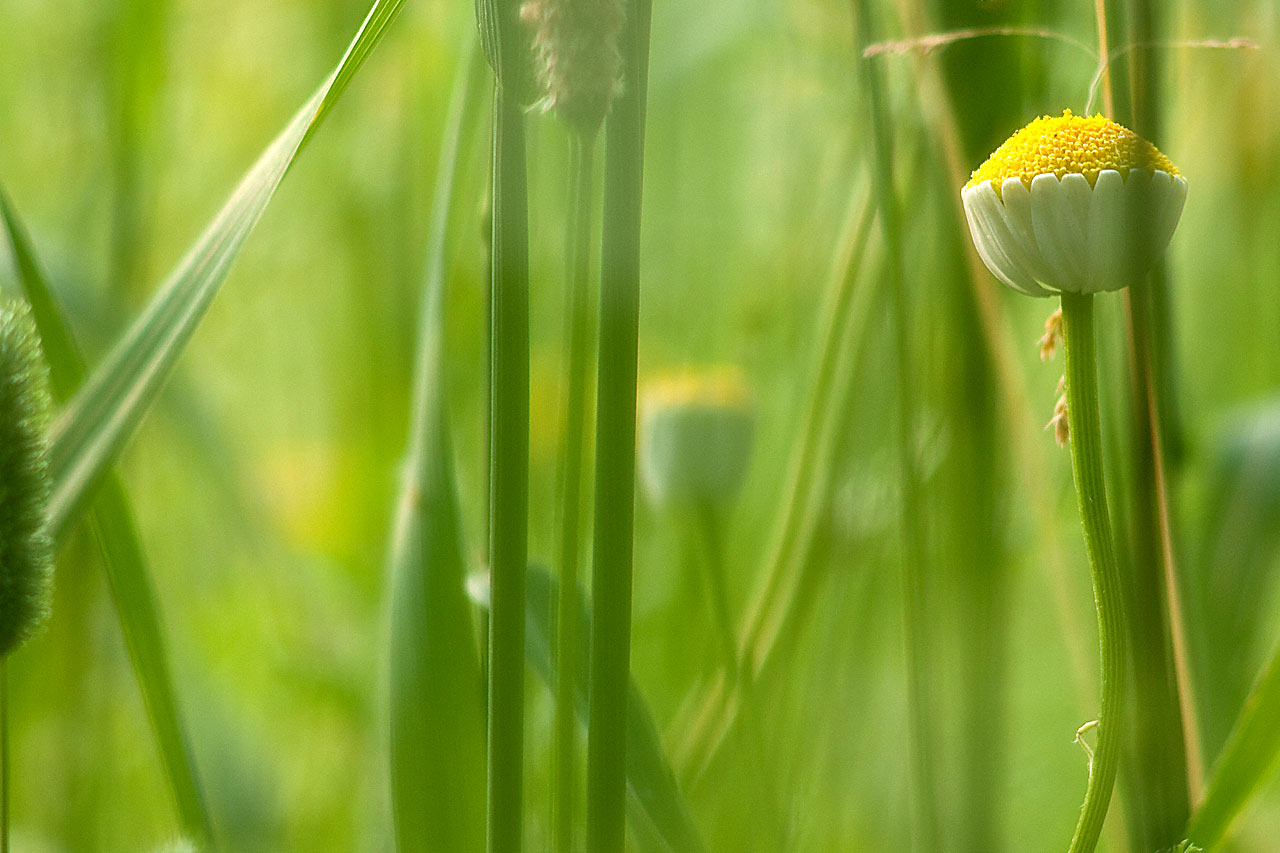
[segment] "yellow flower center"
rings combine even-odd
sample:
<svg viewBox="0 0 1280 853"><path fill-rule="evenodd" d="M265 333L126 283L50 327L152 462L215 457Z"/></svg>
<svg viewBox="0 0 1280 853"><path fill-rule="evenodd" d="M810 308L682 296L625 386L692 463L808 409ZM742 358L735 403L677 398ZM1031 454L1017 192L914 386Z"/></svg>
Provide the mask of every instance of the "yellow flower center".
<svg viewBox="0 0 1280 853"><path fill-rule="evenodd" d="M1004 180L1017 176L1029 188L1034 177L1043 174L1053 174L1060 178L1065 174L1082 173L1092 186L1101 170L1114 169L1126 178L1130 169L1162 170L1172 175L1179 175L1175 166L1154 146L1130 130L1100 115L1080 118L1066 109L1061 117L1044 116L1036 119L1008 139L973 173L966 189L990 179L998 195Z"/></svg>
<svg viewBox="0 0 1280 853"><path fill-rule="evenodd" d="M745 378L738 368L725 365L700 369L688 368L656 376L646 383L645 400L653 409L693 406L747 410L751 408L752 395Z"/></svg>

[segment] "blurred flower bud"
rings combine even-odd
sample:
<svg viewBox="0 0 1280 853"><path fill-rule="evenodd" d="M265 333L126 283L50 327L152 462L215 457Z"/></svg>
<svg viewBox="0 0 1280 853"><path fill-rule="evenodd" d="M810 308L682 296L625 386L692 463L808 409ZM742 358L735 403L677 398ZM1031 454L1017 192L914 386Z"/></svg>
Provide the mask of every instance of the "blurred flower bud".
<svg viewBox="0 0 1280 853"><path fill-rule="evenodd" d="M691 369L656 378L647 383L642 396L639 453L642 481L652 500L660 505L725 504L737 495L748 471L754 435L754 408L750 391L741 371L730 366L705 369Z"/></svg>
<svg viewBox="0 0 1280 853"><path fill-rule="evenodd" d="M9 654L40 627L48 610L52 578L52 545L46 526L46 511L50 490L47 453L47 422L50 408L47 371L40 351L37 333L25 305L0 305L0 656Z"/></svg>

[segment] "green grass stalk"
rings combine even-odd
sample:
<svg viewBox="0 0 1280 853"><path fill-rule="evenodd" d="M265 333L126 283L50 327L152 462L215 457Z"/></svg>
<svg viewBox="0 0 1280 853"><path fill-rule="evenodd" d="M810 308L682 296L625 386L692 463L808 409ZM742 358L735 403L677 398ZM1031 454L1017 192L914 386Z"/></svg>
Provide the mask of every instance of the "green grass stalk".
<svg viewBox="0 0 1280 853"><path fill-rule="evenodd" d="M904 635L907 672L908 737L910 741L912 797L914 814L914 846L922 851L938 849L941 820L934 785L934 760L929 709L929 675L924 641L929 626L924 599L923 578L927 570L924 521L914 444L916 417L910 335L910 316L903 263L904 248L900 210L893 183L893 156L890 119L879 65L872 61L862 64L862 78L872 122L874 187L886 249L898 392L895 437L901 488L901 579L904 613ZM860 48L875 42L869 0L854 0Z"/></svg>
<svg viewBox="0 0 1280 853"><path fill-rule="evenodd" d="M604 216L602 239L594 534L588 744L587 849L603 853L623 850L625 839L626 743L629 675L634 522L637 355L640 288L640 239L650 14L651 0L628 0L621 40L625 89L607 120Z"/></svg>
<svg viewBox="0 0 1280 853"><path fill-rule="evenodd" d="M1140 286L1137 293L1130 293L1126 301L1131 375L1128 459L1130 546L1125 592L1132 645L1132 711L1129 718L1131 760L1126 772L1131 777L1132 799L1129 824L1132 851L1161 850L1179 842L1190 811L1186 740L1184 736L1179 670L1173 644L1171 545L1166 540L1167 495L1163 493L1163 460L1160 453L1151 359L1151 294Z"/></svg>
<svg viewBox="0 0 1280 853"><path fill-rule="evenodd" d="M856 310L854 298L859 271L874 220L875 205L858 194L851 201L828 298L822 314L813 383L788 476L762 574L750 602L740 640L746 675L754 679L764 670L781 634L796 623L796 615L803 598L805 556L822 510L834 424L844 410L837 401L850 381L855 358L842 357L852 340L861 340L871 311Z"/></svg>
<svg viewBox="0 0 1280 853"><path fill-rule="evenodd" d="M0 658L0 853L10 853L10 764L8 667L7 655Z"/></svg>
<svg viewBox="0 0 1280 853"><path fill-rule="evenodd" d="M1098 617L1101 671L1101 703L1096 750L1091 757L1086 795L1069 853L1089 853L1095 848L1104 823L1113 788L1123 744L1125 704L1126 630L1123 583L1115 552L1105 489L1092 298L1092 294L1062 294L1067 403L1073 473L1094 588Z"/></svg>
<svg viewBox="0 0 1280 853"><path fill-rule="evenodd" d="M576 730L572 695L576 678L576 650L579 640L576 596L581 550L581 523L582 485L587 429L588 368L592 327L590 279L593 196L592 192L594 135L576 132L571 135L571 212L566 243L570 266L566 296L566 362L564 419L565 431L560 463L561 511L558 554L559 588L557 608L554 745L554 795L552 803L554 850L573 850L576 779Z"/></svg>
<svg viewBox="0 0 1280 853"><path fill-rule="evenodd" d="M490 556L491 590L489 668L488 797L488 850L495 853L520 850L523 836L523 765L525 582L527 551L529 454L529 282L524 110L517 93L500 84L495 90L493 183L491 396L490 505Z"/></svg>
<svg viewBox="0 0 1280 853"><path fill-rule="evenodd" d="M1169 406L1172 373L1159 356L1172 335L1167 323L1172 313L1167 277L1162 267L1123 293L1129 369L1127 446L1122 449L1128 528L1125 593L1132 648L1131 707L1124 777L1131 850L1146 852L1178 844L1190 812L1189 755L1198 766L1196 744L1184 724L1184 708L1189 716L1188 670L1178 611L1165 457L1162 449L1169 430L1162 423ZM1127 52L1129 75L1115 78L1124 83L1119 96L1107 98L1113 115L1148 139L1159 139L1158 64L1148 45L1158 38L1156 11L1150 0L1128 0L1124 42L1145 45ZM1108 56L1104 24L1098 24L1102 56ZM1097 0L1099 22L1106 20L1105 0Z"/></svg>

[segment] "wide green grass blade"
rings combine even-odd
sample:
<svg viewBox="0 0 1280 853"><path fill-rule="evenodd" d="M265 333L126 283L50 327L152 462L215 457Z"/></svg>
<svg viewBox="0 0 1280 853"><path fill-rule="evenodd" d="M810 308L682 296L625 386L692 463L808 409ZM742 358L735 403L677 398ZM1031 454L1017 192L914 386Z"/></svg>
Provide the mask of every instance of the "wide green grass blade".
<svg viewBox="0 0 1280 853"><path fill-rule="evenodd" d="M402 6L405 0L377 0L340 63L254 164L209 226L188 251L142 313L61 414L53 430L50 468L54 484L50 507L50 527L55 538L61 539L143 418L217 292L228 271L296 157L335 104Z"/></svg>
<svg viewBox="0 0 1280 853"><path fill-rule="evenodd" d="M1202 803L1191 818L1186 834L1191 841L1207 850L1212 849L1224 838L1232 823L1280 763L1280 652L1278 650L1255 686L1214 768Z"/></svg>
<svg viewBox="0 0 1280 853"><path fill-rule="evenodd" d="M1201 540L1185 570L1187 616L1191 626L1213 626L1213 630L1189 631L1197 671L1192 681L1198 693L1202 749L1210 759L1219 753L1255 679L1260 662L1259 651L1264 650L1277 578L1275 555L1280 546L1280 442L1280 400L1273 398L1242 413L1229 424L1211 455L1202 504L1207 510Z"/></svg>
<svg viewBox="0 0 1280 853"><path fill-rule="evenodd" d="M28 233L13 208L4 189L0 186L0 210L11 249L18 282L28 301L41 338L41 345L50 368L50 381L55 399L60 403L70 396L82 383L86 371L84 360L60 308L57 304L38 261Z"/></svg>
<svg viewBox="0 0 1280 853"><path fill-rule="evenodd" d="M465 594L461 525L446 404L445 321L446 251L457 205L455 177L460 150L465 150L484 108L487 74L478 50L473 47L466 53L455 88L437 179L427 257L409 456L406 460L390 560L390 772L397 849L403 851L481 850L485 842L485 719L484 688L470 607Z"/></svg>
<svg viewBox="0 0 1280 853"><path fill-rule="evenodd" d="M632 679L628 685L626 724L626 779L628 810L635 829L647 826L667 848L682 853L704 849L700 837L663 750L657 730L646 704L635 683ZM526 586L526 652L529 663L549 687L553 684L553 653L555 633L552 617L559 586L547 571L533 566L528 571ZM588 708L588 684L584 674L588 672L590 617L580 600L576 608L581 621L576 634L579 638L574 704L580 722L586 722Z"/></svg>
<svg viewBox="0 0 1280 853"><path fill-rule="evenodd" d="M1212 508L1192 588L1199 608L1193 625L1215 626L1214 631L1200 632L1202 704L1207 716L1205 742L1211 754L1221 740L1213 720L1220 715L1230 716L1238 705L1244 665L1252 666L1254 648L1265 625L1266 605L1274 592L1275 574L1271 569L1280 540L1275 520L1280 510L1280 405L1273 399L1251 411L1228 431L1223 448L1216 455L1205 504ZM1213 767L1203 801L1191 819L1187 836L1207 850L1226 836L1233 822L1280 763L1280 648L1253 684Z"/></svg>
<svg viewBox="0 0 1280 853"><path fill-rule="evenodd" d="M156 741L185 833L196 839L212 839L212 828L176 695L151 574L124 485L115 472L108 472L101 490L91 507L92 529L98 543L114 605L151 722ZM83 357L43 273L26 230L0 188L0 210L13 253L19 281L30 303L50 366L51 381L56 399L61 403L78 388L87 372Z"/></svg>

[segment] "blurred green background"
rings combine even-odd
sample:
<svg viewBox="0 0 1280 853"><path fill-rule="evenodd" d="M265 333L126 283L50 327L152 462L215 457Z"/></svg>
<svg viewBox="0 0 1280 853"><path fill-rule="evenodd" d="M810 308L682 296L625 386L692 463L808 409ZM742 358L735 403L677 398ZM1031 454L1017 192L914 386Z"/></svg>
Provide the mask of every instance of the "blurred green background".
<svg viewBox="0 0 1280 853"><path fill-rule="evenodd" d="M183 707L220 839L234 850L381 850L391 846L385 727L385 561L399 466L406 445L411 365L429 203L448 96L474 22L471 3L411 2L281 189L123 464L157 586ZM969 286L955 204L964 175L948 171L946 123L953 107L966 169L1035 115L1085 109L1097 59L1061 40L1010 36L972 39L935 53L877 56L890 85L897 183L906 222L911 384L919 407L915 446L925 509L926 660L944 849L1058 850L1071 834L1087 773L1073 733L1096 714L1096 628L1067 455L1046 431L1062 362L1040 363L1035 344L1053 304L1018 296L983 274L1008 362L991 364ZM735 615L748 609L787 490L787 473L813 389L820 320L847 215L867 205L869 125L850 6L830 0L655 2L646 162L641 378L690 364L735 363L747 373L756 406L755 447L744 490L724 516L728 586ZM266 144L330 69L367 10L362 0L67 0L7 0L0 8L0 175L93 362L102 356ZM733 736L705 767L682 760L692 715L717 673L715 634L692 569L682 521L642 499L638 505L633 668L709 849L907 850L910 835L894 412L898 381L876 228L856 282L870 316L857 340L853 384L826 457L800 608L754 698L767 749ZM1173 524L1203 759L1211 764L1276 637L1280 478L1280 15L1271 0L1161 4L1163 35L1171 40L1249 38L1258 49L1170 48L1162 51L1160 146L1191 182L1187 207L1170 251ZM15 849L143 850L176 836L174 812L91 539L79 535L59 555L52 622L11 662ZM531 558L545 564L552 554L568 134L552 116L530 115L533 391ZM474 200L474 227L458 229L450 283L450 394L470 559L480 563L486 134L463 156L463 195ZM936 2L910 34L969 26L1033 26L1096 45L1092 9L1062 2ZM526 760L530 849L547 838L550 701L541 681L529 678ZM1118 296L1101 297L1105 418L1118 419L1127 368ZM1273 851L1280 836L1280 786L1274 783L1238 824L1230 851ZM897 5L876 3L885 38L904 36ZM1118 806L1103 845L1122 850Z"/></svg>

